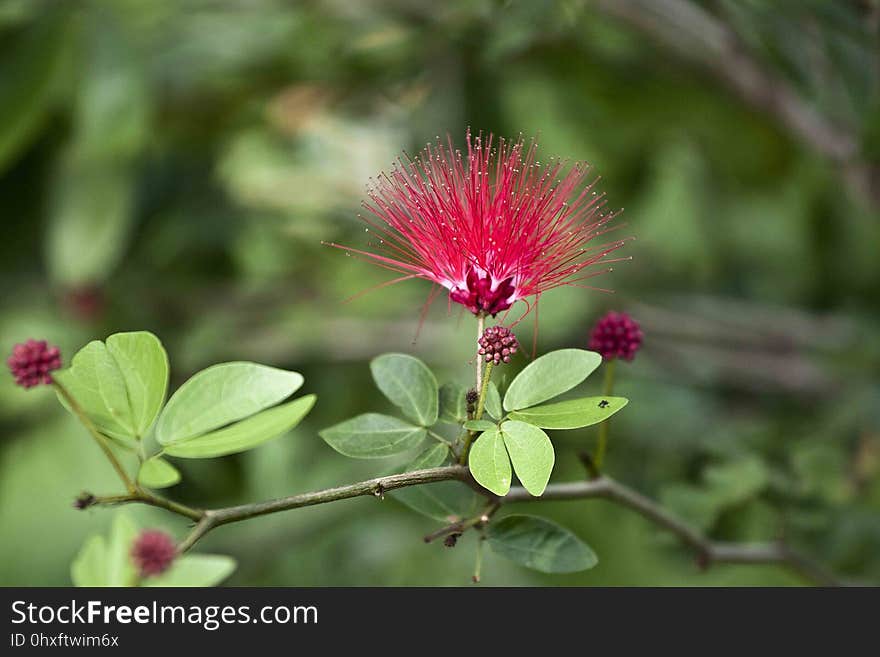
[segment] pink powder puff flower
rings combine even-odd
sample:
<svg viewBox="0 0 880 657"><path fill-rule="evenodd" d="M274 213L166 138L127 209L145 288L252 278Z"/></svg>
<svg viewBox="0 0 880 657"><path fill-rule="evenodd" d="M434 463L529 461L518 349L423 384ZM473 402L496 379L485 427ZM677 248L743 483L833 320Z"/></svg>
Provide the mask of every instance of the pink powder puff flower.
<svg viewBox="0 0 880 657"><path fill-rule="evenodd" d="M477 316L495 315L523 299L528 313L534 305L527 300L560 285L587 287L578 283L603 271L584 273L585 267L612 262L606 256L622 246L623 240L595 244L596 239L611 229L606 224L618 214L606 210L604 196L593 189L598 179L587 180L591 167L579 162L569 167L566 162L553 159L546 165L538 161L536 142L512 141L467 134L467 153L455 149L451 142L428 144L416 158L400 157L391 171L372 180L364 206L373 216L363 218L378 238L367 251L334 244L330 245L355 253L403 275L387 284L420 277L448 290L450 301L463 305Z"/></svg>

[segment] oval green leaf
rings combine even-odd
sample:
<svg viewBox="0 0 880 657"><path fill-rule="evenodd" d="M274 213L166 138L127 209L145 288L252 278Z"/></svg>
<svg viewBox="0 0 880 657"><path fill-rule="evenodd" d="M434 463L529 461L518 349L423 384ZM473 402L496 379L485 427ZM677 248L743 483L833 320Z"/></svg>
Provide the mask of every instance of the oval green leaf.
<svg viewBox="0 0 880 657"><path fill-rule="evenodd" d="M443 522L455 522L475 513L479 496L469 487L461 482L449 481L405 488L391 492L390 496L418 513ZM430 445L402 470L407 472L426 468L439 467L447 462L450 449L445 445L437 443Z"/></svg>
<svg viewBox="0 0 880 657"><path fill-rule="evenodd" d="M294 428L311 409L316 401L316 395L308 395L259 413L227 427L180 442L176 442L163 448L165 454L182 458L211 458L245 451L253 448Z"/></svg>
<svg viewBox="0 0 880 657"><path fill-rule="evenodd" d="M450 451L447 445L437 442L427 447L421 452L407 466L404 471L408 472L418 470L439 467L445 463Z"/></svg>
<svg viewBox="0 0 880 657"><path fill-rule="evenodd" d="M542 518L526 515L511 515L489 524L487 532L488 544L495 553L525 567L545 573L567 573L580 571L593 568L599 561L591 548L568 530L553 522Z"/></svg>
<svg viewBox="0 0 880 657"><path fill-rule="evenodd" d="M493 429L497 426L495 423L488 420L468 420L463 425L466 430L482 432Z"/></svg>
<svg viewBox="0 0 880 657"><path fill-rule="evenodd" d="M368 412L319 432L320 436L334 449L344 455L356 458L378 458L395 455L414 448L426 437L426 430L390 416Z"/></svg>
<svg viewBox="0 0 880 657"><path fill-rule="evenodd" d="M376 385L391 402L400 408L405 415L422 426L430 426L437 422L439 389L435 376L425 364L417 358L404 354L393 353L379 356L371 361L370 369Z"/></svg>
<svg viewBox="0 0 880 657"><path fill-rule="evenodd" d="M298 373L249 362L231 362L212 366L192 376L173 394L160 416L156 428L157 441L164 446L187 440L250 416L278 403L288 397L301 387L304 378Z"/></svg>
<svg viewBox="0 0 880 657"><path fill-rule="evenodd" d="M159 339L150 332L136 332L118 333L110 336L106 341L107 350L115 360L123 377L128 398L133 426L138 437L143 437L150 428L161 410L167 391L169 375L169 364L167 354Z"/></svg>
<svg viewBox="0 0 880 657"><path fill-rule="evenodd" d="M438 421L450 424L460 424L467 419L467 408L466 397L467 389L462 385L455 383L444 383L439 390L439 408Z"/></svg>
<svg viewBox="0 0 880 657"><path fill-rule="evenodd" d="M475 441L470 449L468 461L470 471L476 481L485 488L499 496L504 496L509 492L512 477L510 460L504 445L503 437L497 427L493 427L492 429L481 434Z"/></svg>
<svg viewBox="0 0 880 657"><path fill-rule="evenodd" d="M124 378L115 360L101 341L92 341L82 348L73 358L69 368L53 373L53 377L73 398L82 410L92 421L100 431L114 438L130 442L134 440L136 436ZM63 396L59 395L62 404L69 409L68 405Z"/></svg>
<svg viewBox="0 0 880 657"><path fill-rule="evenodd" d="M484 499L472 489L462 482L452 481L444 481L419 486L409 487L394 491L390 496L394 499L420 514L441 522L452 523L474 515L477 511L480 500Z"/></svg>
<svg viewBox="0 0 880 657"><path fill-rule="evenodd" d="M587 397L528 408L512 412L509 417L546 429L572 429L590 426L600 423L607 419L623 408L628 403L628 399L620 397Z"/></svg>
<svg viewBox="0 0 880 657"><path fill-rule="evenodd" d="M598 353L577 349L563 349L548 353L532 362L518 374L509 387L505 396L503 404L505 410L512 411L530 407L562 394L579 384L601 364L601 357Z"/></svg>
<svg viewBox="0 0 880 657"><path fill-rule="evenodd" d="M489 382L486 393L486 398L484 402L484 408L488 415L496 420L500 420L503 416L502 405L500 395L497 387L494 382Z"/></svg>
<svg viewBox="0 0 880 657"><path fill-rule="evenodd" d="M166 460L158 456L155 456L142 463L138 473L137 479L140 484L149 488L157 489L171 486L177 484L181 479L181 475L179 471Z"/></svg>
<svg viewBox="0 0 880 657"><path fill-rule="evenodd" d="M131 586L136 579L136 571L130 556L131 547L138 533L138 528L128 515L118 511L113 520L108 540L101 536L92 536L86 542L71 566L71 577L75 586L109 587L116 586Z"/></svg>
<svg viewBox="0 0 880 657"><path fill-rule="evenodd" d="M542 429L524 422L512 420L504 422L501 426L501 432L515 473L525 489L532 495L537 497L543 494L547 484L555 462L555 453L550 439Z"/></svg>
<svg viewBox="0 0 880 657"><path fill-rule="evenodd" d="M416 512L433 519L443 522L452 523L474 515L477 511L479 503L482 497L464 483L456 481L444 481L424 485L404 488L392 492L390 496Z"/></svg>
<svg viewBox="0 0 880 657"><path fill-rule="evenodd" d="M160 575L142 580L141 586L148 587L211 587L219 584L235 571L236 563L234 559L227 556L203 554L186 554L176 559L168 570Z"/></svg>
<svg viewBox="0 0 880 657"><path fill-rule="evenodd" d="M86 540L71 565L71 579L74 586L79 587L95 587L108 586L105 572L106 556L106 543L104 537L99 535L93 535Z"/></svg>

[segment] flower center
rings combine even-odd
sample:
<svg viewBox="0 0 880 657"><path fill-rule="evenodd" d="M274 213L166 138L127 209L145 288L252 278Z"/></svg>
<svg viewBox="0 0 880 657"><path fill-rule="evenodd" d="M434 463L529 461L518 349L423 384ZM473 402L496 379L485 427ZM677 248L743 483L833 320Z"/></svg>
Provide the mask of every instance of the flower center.
<svg viewBox="0 0 880 657"><path fill-rule="evenodd" d="M513 303L512 298L515 292L513 276L494 283L491 276L484 272L479 272L472 267L468 271L464 285L458 285L452 288L449 295L451 300L466 306L474 315L487 314L494 317L497 313L510 308Z"/></svg>

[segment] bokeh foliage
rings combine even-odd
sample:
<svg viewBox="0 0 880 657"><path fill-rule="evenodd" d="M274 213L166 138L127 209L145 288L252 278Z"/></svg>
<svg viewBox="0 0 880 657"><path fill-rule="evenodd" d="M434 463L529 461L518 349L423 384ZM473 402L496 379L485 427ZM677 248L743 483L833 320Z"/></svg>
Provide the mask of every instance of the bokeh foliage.
<svg viewBox="0 0 880 657"><path fill-rule="evenodd" d="M839 167L737 95L708 67L586 1L319 1L97 0L78 2L7 0L0 4L0 206L3 220L0 348L31 337L47 337L69 355L90 340L125 330L150 330L161 337L172 357L172 388L214 361L252 360L302 372L320 403L296 431L244 455L181 463L185 481L171 492L196 505L218 505L319 488L378 474L394 465L352 461L328 449L316 430L386 404L370 382L369 359L386 351L412 351L449 379L469 383L474 323L438 301L413 344L428 286L414 281L344 300L387 279L387 273L321 245L321 240L361 244L369 240L357 218L364 185L398 155L448 132L460 141L467 126L508 135L538 134L544 152L590 161L613 207L624 206L631 261L596 281L615 295L571 288L542 297L537 348L584 347L591 322L606 308L626 309L642 322L647 343L633 364L619 367L617 393L632 401L613 423L608 466L612 474L673 507L719 539L767 540L781 535L847 577L880 580L880 305L880 217L870 197L846 183ZM344 501L223 528L205 540L211 551L235 556L240 565L230 584L465 584L473 561L472 535L453 549L423 545L420 536L436 526L390 499ZM113 475L94 446L45 390L24 393L0 376L0 584L67 584L70 562L85 536L108 528L110 512L75 512L69 505L78 490L114 491ZM793 87L806 104L852 133L864 158L877 164L880 120L876 2L694 2L728 24L759 64ZM640 519L600 501L547 504L541 509L586 539L599 555L599 566L580 575L539 575L494 559L483 566L488 584L790 584L799 580L775 568L727 566L700 573L689 555ZM575 454L596 441L590 428L554 434L557 480L582 477ZM182 522L151 510L131 509L139 524L184 532ZM517 328L521 343L531 344L532 321Z"/></svg>

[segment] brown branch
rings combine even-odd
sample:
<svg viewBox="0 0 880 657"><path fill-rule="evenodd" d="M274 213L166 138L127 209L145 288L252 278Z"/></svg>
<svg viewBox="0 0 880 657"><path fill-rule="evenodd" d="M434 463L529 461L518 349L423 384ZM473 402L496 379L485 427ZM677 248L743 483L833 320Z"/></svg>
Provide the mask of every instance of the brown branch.
<svg viewBox="0 0 880 657"><path fill-rule="evenodd" d="M650 499L606 476L586 481L549 485L540 498L535 498L522 488L512 489L503 499L504 503L513 502L555 500L579 500L593 498L603 498L630 509L676 536L686 545L697 553L698 563L704 568L716 563L762 564L777 564L787 567L817 584L824 586L842 586L844 582L807 557L793 550L781 542L767 543L735 543L714 541Z"/></svg>
<svg viewBox="0 0 880 657"><path fill-rule="evenodd" d="M426 542L485 525L500 506L511 503L602 498L633 510L658 526L672 533L697 553L699 563L704 567L717 563L775 564L787 567L817 584L829 586L843 585L842 581L805 556L794 551L782 543L745 544L714 541L650 499L606 476L600 476L589 480L548 485L542 497L535 498L522 487L512 488L506 496L499 498L484 490L480 491L490 500L486 508L480 515L445 526L425 537ZM195 527L179 546L181 552L187 551L209 532L220 526L278 512L363 496L382 497L386 491L444 481L457 480L480 490L465 466L453 465L380 477L338 487L260 502L210 510L198 510L175 503L145 491L127 495L94 498L94 504L107 505L141 503L159 507L197 521Z"/></svg>

